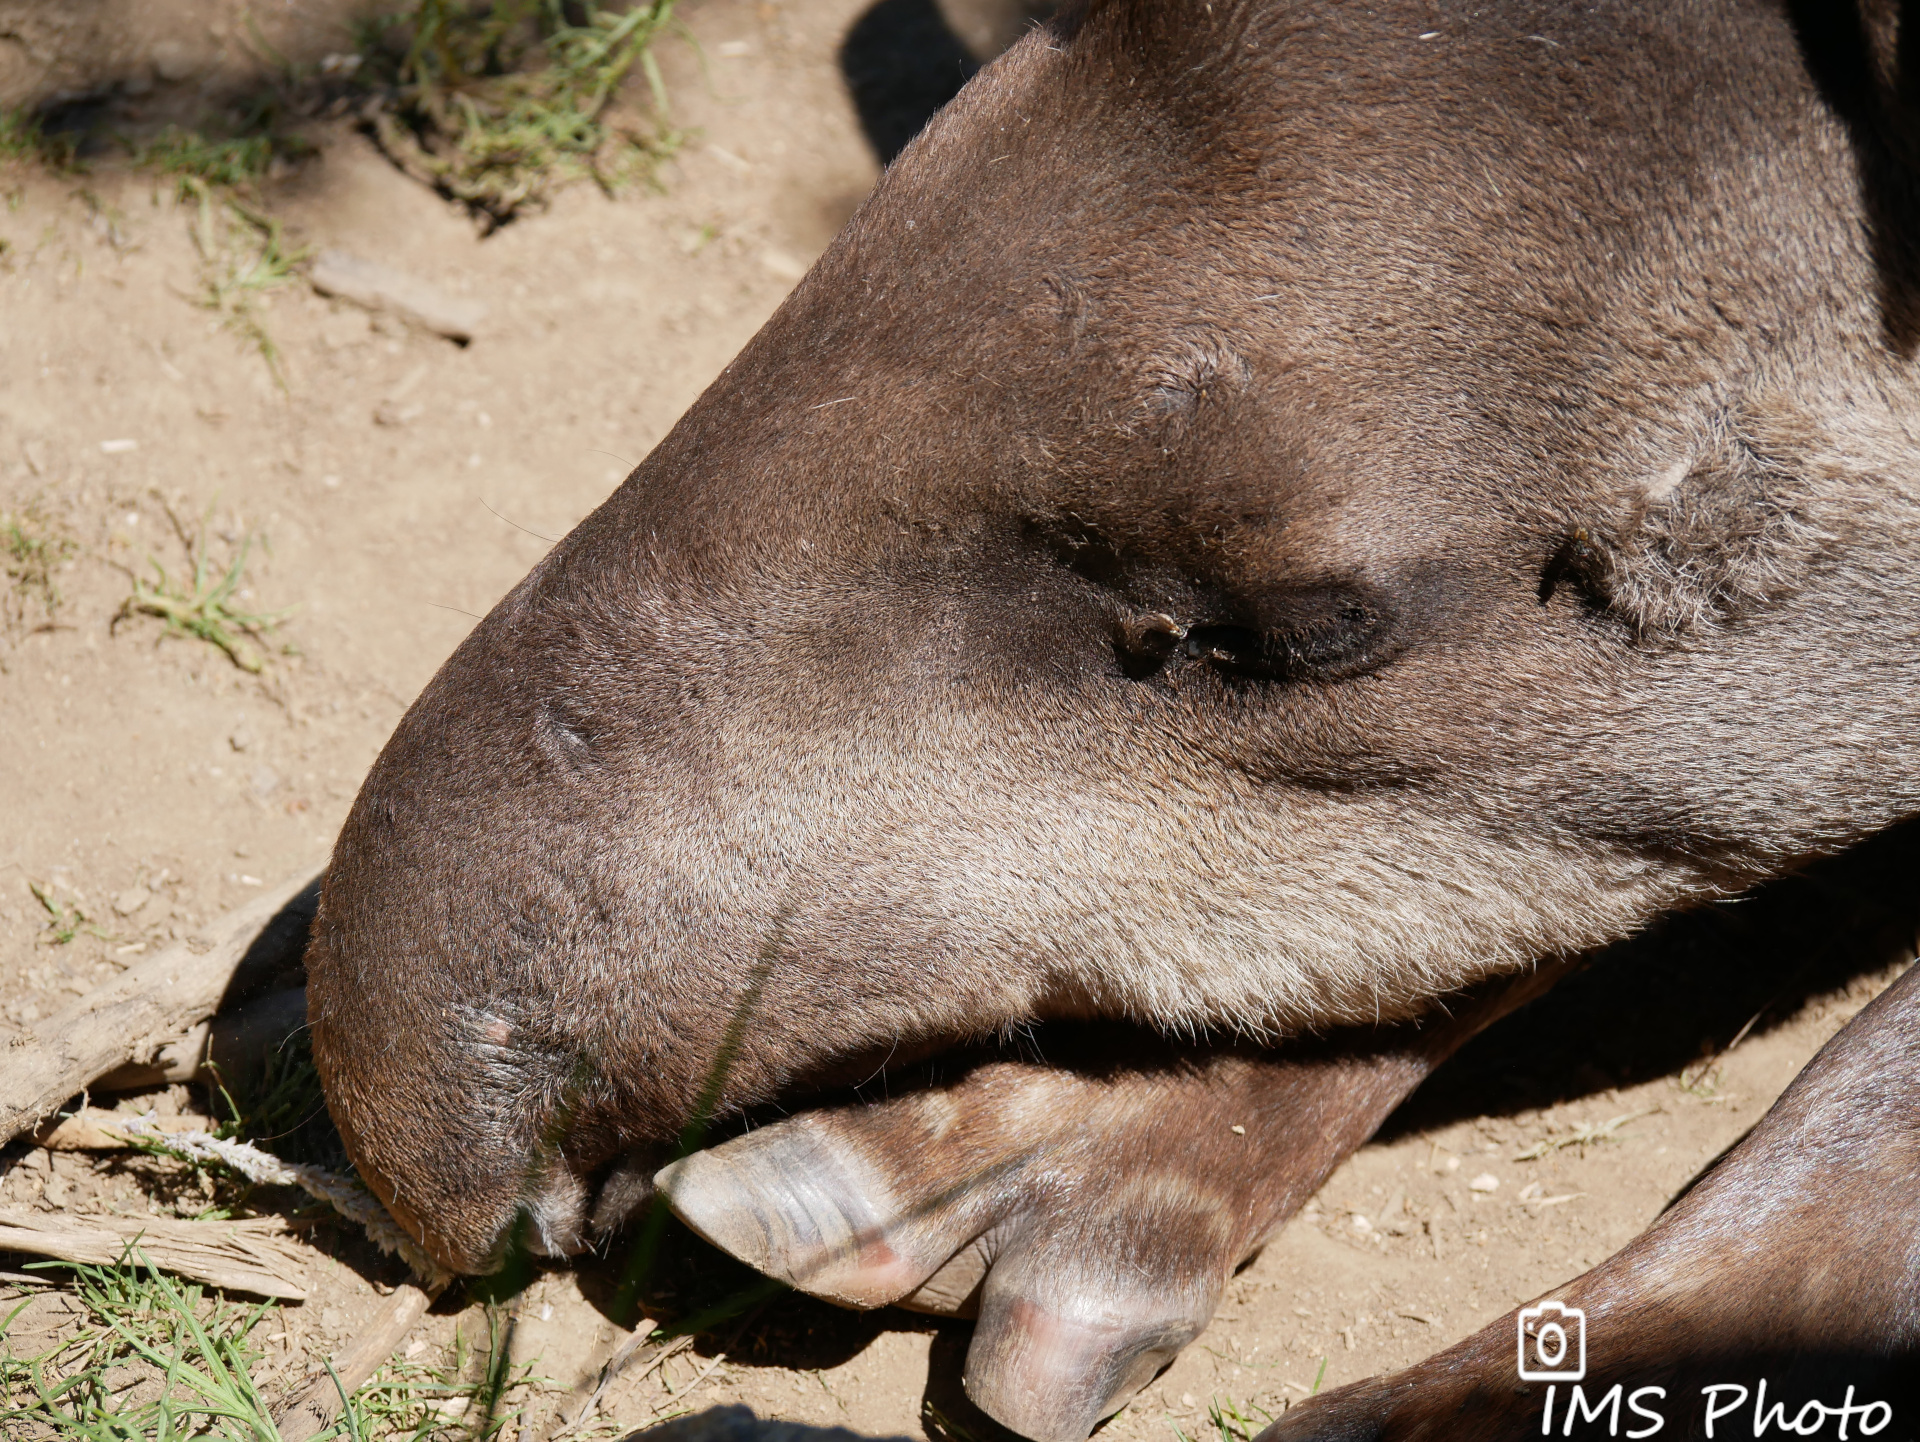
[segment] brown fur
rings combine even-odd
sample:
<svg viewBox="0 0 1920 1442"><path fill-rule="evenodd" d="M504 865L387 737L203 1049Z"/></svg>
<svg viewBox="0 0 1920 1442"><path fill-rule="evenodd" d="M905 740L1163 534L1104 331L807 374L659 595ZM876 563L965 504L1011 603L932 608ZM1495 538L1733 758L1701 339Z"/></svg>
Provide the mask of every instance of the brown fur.
<svg viewBox="0 0 1920 1442"><path fill-rule="evenodd" d="M910 147L794 296L639 470L479 626L418 701L371 774L336 850L309 965L316 1051L340 1127L369 1182L449 1265L485 1267L521 1213L550 1251L580 1246L603 1178L646 1174L707 1096L725 1113L862 1066L1047 1017L1111 1017L1261 1036L1413 1016L1432 996L1624 933L1662 909L1743 886L1920 810L1912 301L1893 64L1865 109L1835 99L1833 75L1867 32L1806 37L1780 9L1746 0L1588 5L1108 0L1065 14L999 59Z"/></svg>

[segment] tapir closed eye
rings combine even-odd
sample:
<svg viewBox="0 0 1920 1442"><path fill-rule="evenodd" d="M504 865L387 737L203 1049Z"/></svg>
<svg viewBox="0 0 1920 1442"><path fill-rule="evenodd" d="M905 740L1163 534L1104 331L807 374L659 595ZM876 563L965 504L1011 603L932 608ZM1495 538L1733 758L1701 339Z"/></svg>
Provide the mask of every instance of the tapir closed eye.
<svg viewBox="0 0 1920 1442"><path fill-rule="evenodd" d="M484 1268L523 1212L550 1251L583 1244L597 1183L626 1200L703 1106L729 1113L891 1055L925 1053L1040 1018L1116 1018L1262 1037L1416 1016L1434 996L1626 933L1662 909L1727 892L1911 815L1920 803L1913 351L1895 143L1866 139L1789 13L1740 0L1686 6L1094 0L1039 27L983 72L913 143L778 314L636 472L481 623L415 704L370 775L334 855L310 961L315 1047L335 1115L366 1178L449 1266Z"/></svg>

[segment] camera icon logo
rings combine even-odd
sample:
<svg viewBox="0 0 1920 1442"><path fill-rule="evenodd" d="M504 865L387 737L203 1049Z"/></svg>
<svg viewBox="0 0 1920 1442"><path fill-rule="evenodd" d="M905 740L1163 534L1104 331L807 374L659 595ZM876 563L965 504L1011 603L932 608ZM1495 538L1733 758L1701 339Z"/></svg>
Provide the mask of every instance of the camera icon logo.
<svg viewBox="0 0 1920 1442"><path fill-rule="evenodd" d="M1522 1309L1518 1315L1518 1368L1520 1380L1541 1382L1577 1382L1584 1378L1586 1371L1586 1313L1580 1309L1567 1307L1556 1301L1548 1300L1535 1307Z"/></svg>

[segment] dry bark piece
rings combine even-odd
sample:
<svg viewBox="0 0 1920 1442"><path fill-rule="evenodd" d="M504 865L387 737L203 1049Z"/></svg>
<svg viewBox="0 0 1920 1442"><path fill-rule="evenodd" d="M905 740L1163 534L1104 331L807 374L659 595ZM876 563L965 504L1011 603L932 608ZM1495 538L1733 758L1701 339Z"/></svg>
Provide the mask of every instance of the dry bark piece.
<svg viewBox="0 0 1920 1442"><path fill-rule="evenodd" d="M306 1025L305 988L285 988L199 1024L178 1039L160 1048L149 1063L126 1063L91 1083L97 1091L143 1090L169 1083L195 1081L214 1069L229 1083L259 1065L268 1052Z"/></svg>
<svg viewBox="0 0 1920 1442"><path fill-rule="evenodd" d="M428 282L394 268L330 248L315 257L308 270L309 281L320 293L342 299L371 311L390 313L432 332L464 344L472 340L487 311L482 304L452 298Z"/></svg>
<svg viewBox="0 0 1920 1442"><path fill-rule="evenodd" d="M136 1144L123 1125L127 1118L125 1114L89 1106L61 1120L44 1125L35 1133L34 1142L50 1151L105 1151L129 1149ZM155 1116L147 1119L148 1125L162 1132L201 1130L211 1125L207 1118L179 1116L165 1117Z"/></svg>
<svg viewBox="0 0 1920 1442"><path fill-rule="evenodd" d="M96 988L74 1006L35 1026L31 1040L0 1052L0 1145L30 1130L99 1078L130 1062L148 1064L161 1049L219 1010L224 997L240 989L236 976L266 963L268 955L303 933L318 893L318 877L284 884Z"/></svg>
<svg viewBox="0 0 1920 1442"><path fill-rule="evenodd" d="M340 1415L343 1393L350 1397L397 1351L426 1312L437 1294L408 1282L396 1288L363 1331L361 1338L349 1351L333 1359L333 1372L313 1379L281 1407L275 1419L282 1442L308 1442Z"/></svg>
<svg viewBox="0 0 1920 1442"><path fill-rule="evenodd" d="M91 1265L117 1265L132 1247L134 1256L161 1270L225 1289L298 1302L309 1296L309 1282L302 1255L281 1218L264 1218L233 1221L203 1221L105 1216L72 1217L0 1209L0 1249Z"/></svg>

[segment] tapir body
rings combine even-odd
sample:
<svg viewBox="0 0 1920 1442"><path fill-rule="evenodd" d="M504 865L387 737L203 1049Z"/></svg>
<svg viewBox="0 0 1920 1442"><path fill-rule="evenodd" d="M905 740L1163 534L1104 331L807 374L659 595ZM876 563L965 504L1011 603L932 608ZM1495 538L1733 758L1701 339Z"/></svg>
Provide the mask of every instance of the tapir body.
<svg viewBox="0 0 1920 1442"><path fill-rule="evenodd" d="M334 854L309 962L316 1057L356 1164L397 1215L449 1267L484 1269L523 1219L540 1250L572 1251L631 1211L689 1123L1047 1019L1122 1020L1266 1042L1336 1026L1411 1023L1439 996L1474 987L1490 1015L1513 975L1844 846L1920 810L1920 468L1911 184L1897 9L1802 11L1754 0L1578 5L1099 0L1060 13L987 68L909 147L784 307L635 473L479 625L417 701L370 775ZM1030 1434L1085 1435L1119 1382L1087 1403ZM1098 1326L1046 1365L1094 1366ZM1272 1073L1221 1063L1201 1090Z"/></svg>

